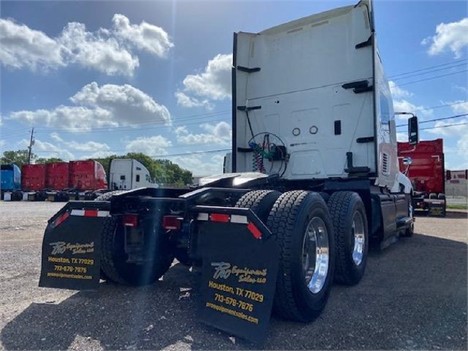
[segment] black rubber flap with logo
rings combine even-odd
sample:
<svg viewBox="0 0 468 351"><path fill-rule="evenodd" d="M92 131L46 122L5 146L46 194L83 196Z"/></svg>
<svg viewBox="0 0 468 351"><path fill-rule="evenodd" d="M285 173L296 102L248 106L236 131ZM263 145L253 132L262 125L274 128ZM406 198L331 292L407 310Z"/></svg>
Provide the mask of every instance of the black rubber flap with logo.
<svg viewBox="0 0 468 351"><path fill-rule="evenodd" d="M250 211L246 212L249 216L249 225L237 223L218 223L210 221L198 222L199 230L199 248L203 259L201 290L202 299L201 308L201 320L207 324L254 342L261 343L265 339L269 323L275 290L278 267L279 249L277 244L266 227ZM251 230L253 224L262 234L262 238L256 238Z"/></svg>
<svg viewBox="0 0 468 351"><path fill-rule="evenodd" d="M105 212L98 208L96 204L88 205L85 210L77 204L69 203L50 220L45 232L42 247L42 263L39 287L47 287L80 290L94 290L98 288L100 277L100 235L105 219Z"/></svg>

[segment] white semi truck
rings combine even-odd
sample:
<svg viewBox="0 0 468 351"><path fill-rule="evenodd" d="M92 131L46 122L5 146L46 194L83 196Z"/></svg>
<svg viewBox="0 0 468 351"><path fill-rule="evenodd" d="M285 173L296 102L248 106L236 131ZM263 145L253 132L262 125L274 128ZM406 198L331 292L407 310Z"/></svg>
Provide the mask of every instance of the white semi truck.
<svg viewBox="0 0 468 351"><path fill-rule="evenodd" d="M365 273L369 243L384 247L399 237L412 235L414 222L411 206L411 183L398 169L396 135L392 99L377 48L372 5L369 0L362 0L358 4L299 19L258 33L234 33L232 84L232 151L224 164L230 173L204 178L195 189L146 188L125 192L105 201L69 203L50 220L44 237L41 286L80 289L98 288L100 278L128 285L149 284L161 277L170 267L175 256L181 263L201 268L200 299L200 318L207 323L252 340L264 338L272 308L281 317L296 321L308 322L317 317L325 306L334 282L350 285L359 283ZM82 261L72 261L72 250L57 250L60 241L83 248ZM410 141L417 140L417 120L411 120Z"/></svg>
<svg viewBox="0 0 468 351"><path fill-rule="evenodd" d="M128 190L143 187L155 187L159 186L151 179L150 173L144 165L135 159L112 159L109 168L109 189L114 190Z"/></svg>

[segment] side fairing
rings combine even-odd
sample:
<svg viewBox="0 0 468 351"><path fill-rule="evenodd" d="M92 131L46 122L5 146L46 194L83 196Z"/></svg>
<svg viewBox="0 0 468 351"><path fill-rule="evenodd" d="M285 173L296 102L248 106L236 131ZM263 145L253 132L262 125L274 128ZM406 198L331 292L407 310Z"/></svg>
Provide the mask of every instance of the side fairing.
<svg viewBox="0 0 468 351"><path fill-rule="evenodd" d="M395 123L392 97L390 92L389 85L384 73L382 64L377 50L376 49L374 66L375 68L375 107L377 151L377 164L378 170L375 184L382 187L393 188L395 184L399 170L397 154L396 128Z"/></svg>

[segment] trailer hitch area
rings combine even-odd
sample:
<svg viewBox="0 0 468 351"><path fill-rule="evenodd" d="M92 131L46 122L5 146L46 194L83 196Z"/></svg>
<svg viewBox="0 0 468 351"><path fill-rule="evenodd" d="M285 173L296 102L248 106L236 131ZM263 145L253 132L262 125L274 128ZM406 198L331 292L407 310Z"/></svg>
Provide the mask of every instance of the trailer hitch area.
<svg viewBox="0 0 468 351"><path fill-rule="evenodd" d="M206 206L194 206L196 220L195 229L197 255L202 259L201 305L201 320L207 324L254 342L262 342L266 336L270 318L276 284L279 258L279 248L270 231L260 219L249 209L241 208Z"/></svg>
<svg viewBox="0 0 468 351"><path fill-rule="evenodd" d="M109 202L89 201L72 201L67 204L49 220L43 237L41 271L39 287L47 287L80 290L93 290L98 288L100 277L100 259L101 233L104 223L110 216L110 207Z"/></svg>

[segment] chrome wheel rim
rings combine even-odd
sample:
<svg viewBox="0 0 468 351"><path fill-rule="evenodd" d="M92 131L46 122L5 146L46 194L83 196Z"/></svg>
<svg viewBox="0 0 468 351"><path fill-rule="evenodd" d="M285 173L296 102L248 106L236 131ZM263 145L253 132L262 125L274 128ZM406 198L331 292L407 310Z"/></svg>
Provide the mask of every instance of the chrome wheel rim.
<svg viewBox="0 0 468 351"><path fill-rule="evenodd" d="M313 217L308 224L305 232L302 249L302 262L305 278L305 282L310 292L315 293L313 294L320 292L325 284L328 273L329 265L329 247L328 232L324 221L318 217Z"/></svg>
<svg viewBox="0 0 468 351"><path fill-rule="evenodd" d="M352 254L353 261L356 265L360 265L362 262L364 254L365 240L365 235L364 222L363 217L361 213L356 211L353 216L352 229L352 235L354 239L353 253Z"/></svg>

